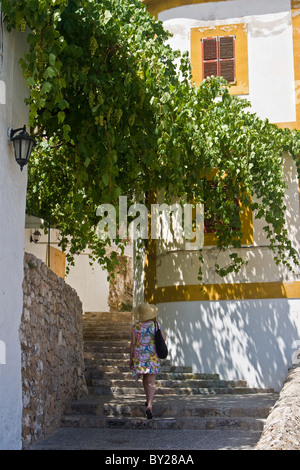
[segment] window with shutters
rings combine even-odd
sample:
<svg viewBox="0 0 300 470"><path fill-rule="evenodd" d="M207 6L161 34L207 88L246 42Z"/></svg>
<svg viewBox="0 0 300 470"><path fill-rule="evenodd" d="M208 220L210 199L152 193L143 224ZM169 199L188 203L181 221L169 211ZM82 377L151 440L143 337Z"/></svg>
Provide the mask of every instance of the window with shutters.
<svg viewBox="0 0 300 470"><path fill-rule="evenodd" d="M243 234L241 241L243 245L253 245L253 219L252 210L248 207L244 207L241 203L238 197L234 199L234 203L240 210L236 212L232 210L232 218L230 222L230 228L233 232L240 230L244 233ZM206 206L206 202L204 198L204 246L213 246L217 245L216 229L218 224L222 223L222 220L215 214L211 213ZM214 203L214 190L216 190L218 186L218 182L212 180L218 172L216 168L205 176L205 185L204 187L206 196Z"/></svg>
<svg viewBox="0 0 300 470"><path fill-rule="evenodd" d="M213 215L209 214L208 209L207 211L206 206L204 203L204 230L205 234L209 234L207 233L213 234L216 232L216 228L219 223L223 224L222 223L222 220L214 214ZM240 228L235 217L236 214L232 214L232 221L231 219L230 227L232 231L236 231ZM209 197L214 201L214 190L217 189L217 183L216 183L209 181L207 183L213 191L210 191ZM236 198L235 200L234 198L234 203L237 208L239 208L240 203L238 198Z"/></svg>
<svg viewBox="0 0 300 470"><path fill-rule="evenodd" d="M222 76L230 83L236 83L235 66L235 36L220 36L222 37L203 38L202 43L203 53L202 51L203 67L203 79L213 75L216 76Z"/></svg>
<svg viewBox="0 0 300 470"><path fill-rule="evenodd" d="M230 84L229 93L235 95L249 95L248 61L248 50L247 25L243 23L231 24L191 28L191 50L192 80L199 86L205 78L212 75L219 76L223 76Z"/></svg>
<svg viewBox="0 0 300 470"><path fill-rule="evenodd" d="M230 224L230 228L233 232L241 230L243 234L241 241L243 245L253 245L253 229L252 212L250 208L242 207L240 203L239 199L235 199L234 204L240 209L238 215L239 220L236 218L237 214L232 214L232 219ZM223 221L215 215L209 214L205 207L205 202L204 204L204 246L212 246L217 245L216 230L217 225ZM214 188L215 185L212 182L211 184Z"/></svg>

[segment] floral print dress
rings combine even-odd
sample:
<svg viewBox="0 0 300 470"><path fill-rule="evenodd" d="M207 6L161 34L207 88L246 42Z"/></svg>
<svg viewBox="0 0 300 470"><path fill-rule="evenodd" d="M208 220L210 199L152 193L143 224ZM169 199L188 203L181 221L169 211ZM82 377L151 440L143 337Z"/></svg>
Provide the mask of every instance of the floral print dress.
<svg viewBox="0 0 300 470"><path fill-rule="evenodd" d="M133 360L133 375L142 374L160 374L160 362L156 352L154 339L155 329L155 325L154 321L148 321L146 322L136 322L132 327L135 335L136 341Z"/></svg>

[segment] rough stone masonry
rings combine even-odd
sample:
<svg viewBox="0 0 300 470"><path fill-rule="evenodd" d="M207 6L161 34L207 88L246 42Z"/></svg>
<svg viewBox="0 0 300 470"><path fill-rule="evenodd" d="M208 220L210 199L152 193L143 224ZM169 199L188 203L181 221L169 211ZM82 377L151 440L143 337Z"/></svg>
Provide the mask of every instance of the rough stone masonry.
<svg viewBox="0 0 300 470"><path fill-rule="evenodd" d="M289 371L278 399L267 419L262 435L256 447L256 450L300 450L300 364L292 366ZM300 349L297 353L300 360Z"/></svg>
<svg viewBox="0 0 300 470"><path fill-rule="evenodd" d="M40 260L31 254L25 254L23 290L24 295L23 312L20 329L20 338L22 350L23 411L23 448L46 436L59 427L62 415L69 401L87 394L87 389L84 374L83 341L82 324L82 304L75 290L53 272Z"/></svg>

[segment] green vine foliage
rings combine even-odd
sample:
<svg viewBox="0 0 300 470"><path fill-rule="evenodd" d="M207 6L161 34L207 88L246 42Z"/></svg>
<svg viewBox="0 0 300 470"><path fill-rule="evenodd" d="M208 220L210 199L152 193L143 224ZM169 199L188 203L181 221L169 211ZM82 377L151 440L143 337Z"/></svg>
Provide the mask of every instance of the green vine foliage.
<svg viewBox="0 0 300 470"><path fill-rule="evenodd" d="M129 201L143 201L142 196L152 190L164 188L166 195L204 202L208 216L213 216L217 222L217 239L220 250L241 247L242 233L237 199L243 207L251 207L256 217L266 219L265 229L277 263L285 263L291 270L293 264L298 264L298 255L289 238L285 220L283 164L283 153L290 152L299 167L299 132L281 129L249 111L250 103L229 94L227 82L220 78L206 79L199 88L191 82L191 68L188 56L172 50L167 44L169 33L147 11L144 5L136 0L1 0L8 30L21 30L28 41L28 51L21 61L25 78L30 89L30 123L38 143L29 167L27 211L40 216L61 231L61 245L64 250L71 243L67 256L71 265L75 253L89 248L93 256L112 273L116 256L107 257L106 246L110 241L100 241L96 234L97 217L96 210L99 204L110 203L117 206L119 195L127 196ZM229 266L216 267L218 274L225 275L240 268L244 261L231 250ZM123 246L123 240L115 240L118 245Z"/></svg>

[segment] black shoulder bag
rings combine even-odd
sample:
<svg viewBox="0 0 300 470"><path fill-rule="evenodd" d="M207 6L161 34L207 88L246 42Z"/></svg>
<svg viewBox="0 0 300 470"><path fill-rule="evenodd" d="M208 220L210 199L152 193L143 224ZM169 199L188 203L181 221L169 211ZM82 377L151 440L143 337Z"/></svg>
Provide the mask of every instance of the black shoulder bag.
<svg viewBox="0 0 300 470"><path fill-rule="evenodd" d="M158 326L157 322L153 322L155 323L155 345L157 354L160 359L164 359L167 357L168 353L167 345L166 344L163 338L160 328L158 328Z"/></svg>

